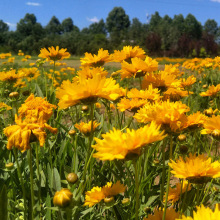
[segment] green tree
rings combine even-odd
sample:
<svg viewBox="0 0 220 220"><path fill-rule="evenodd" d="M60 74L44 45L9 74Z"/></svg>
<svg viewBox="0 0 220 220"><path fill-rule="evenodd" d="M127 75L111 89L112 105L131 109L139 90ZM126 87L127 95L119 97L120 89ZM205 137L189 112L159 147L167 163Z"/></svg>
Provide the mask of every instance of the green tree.
<svg viewBox="0 0 220 220"><path fill-rule="evenodd" d="M214 36L216 36L218 30L218 26L217 22L213 19L208 19L205 23L203 28L205 32Z"/></svg>
<svg viewBox="0 0 220 220"><path fill-rule="evenodd" d="M62 27L60 22L57 17L53 16L45 28L48 35L49 34L56 35L56 34L60 35L62 32Z"/></svg>
<svg viewBox="0 0 220 220"><path fill-rule="evenodd" d="M103 19L102 19L98 22L94 23L89 26L89 32L92 34L101 34L106 35L107 33L106 26Z"/></svg>
<svg viewBox="0 0 220 220"><path fill-rule="evenodd" d="M144 44L144 40L146 36L147 28L145 30L145 26L137 19L139 18L133 18L132 21L132 23L129 29L129 34L131 42L133 42L133 45L138 45L142 46Z"/></svg>
<svg viewBox="0 0 220 220"><path fill-rule="evenodd" d="M106 20L106 25L107 29L110 34L110 37L111 41L116 47L126 38L128 29L130 25L130 23L129 16L127 15L122 7L115 7L108 15L107 19Z"/></svg>
<svg viewBox="0 0 220 220"><path fill-rule="evenodd" d="M0 33L7 32L9 30L9 26L4 22L2 21L4 20L0 20Z"/></svg>
<svg viewBox="0 0 220 220"><path fill-rule="evenodd" d="M63 33L70 32L74 29L73 20L71 18L67 18L63 20L61 26L61 30L62 28Z"/></svg>
<svg viewBox="0 0 220 220"><path fill-rule="evenodd" d="M191 37L193 39L201 39L202 33L202 27L201 23L197 21L197 20L192 14L188 14L185 19L185 33Z"/></svg>

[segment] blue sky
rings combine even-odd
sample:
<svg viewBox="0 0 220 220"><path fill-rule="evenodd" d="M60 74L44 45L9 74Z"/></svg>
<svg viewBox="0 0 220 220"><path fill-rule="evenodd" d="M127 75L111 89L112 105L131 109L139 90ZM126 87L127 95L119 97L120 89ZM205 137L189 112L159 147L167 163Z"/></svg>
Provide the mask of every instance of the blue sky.
<svg viewBox="0 0 220 220"><path fill-rule="evenodd" d="M183 14L184 18L189 13L193 14L197 19L203 25L207 19L215 19L219 26L220 24L220 0L0 0L0 18L9 25L11 30L16 30L16 23L28 13L33 13L37 17L37 21L41 23L45 27L54 14L61 22L66 18L71 17L75 25L81 29L89 26L89 25L102 19L106 20L109 12L115 7L121 6L129 16L130 20L136 16L142 23L146 23L148 16L158 11L161 16L168 15L173 18L174 14Z"/></svg>

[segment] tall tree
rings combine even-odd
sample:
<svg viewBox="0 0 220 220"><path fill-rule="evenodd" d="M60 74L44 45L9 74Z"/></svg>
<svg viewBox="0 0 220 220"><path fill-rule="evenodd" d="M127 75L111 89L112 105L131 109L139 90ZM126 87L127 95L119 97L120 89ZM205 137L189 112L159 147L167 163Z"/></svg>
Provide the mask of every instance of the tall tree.
<svg viewBox="0 0 220 220"><path fill-rule="evenodd" d="M102 34L106 35L107 33L106 26L103 19L102 19L98 22L94 23L89 26L89 32L92 34Z"/></svg>
<svg viewBox="0 0 220 220"><path fill-rule="evenodd" d="M0 20L0 33L7 32L9 30L9 26L4 22L2 21L4 20Z"/></svg>
<svg viewBox="0 0 220 220"><path fill-rule="evenodd" d="M192 14L188 14L185 19L185 33L191 37L193 39L201 39L202 33L202 27L201 23L197 21L197 20Z"/></svg>
<svg viewBox="0 0 220 220"><path fill-rule="evenodd" d="M71 32L72 31L74 27L72 18L67 18L63 20L61 26L62 30L64 33L69 32Z"/></svg>
<svg viewBox="0 0 220 220"><path fill-rule="evenodd" d="M61 34L62 32L62 27L60 22L58 18L54 16L53 16L45 28L48 34L53 34L53 35L57 34Z"/></svg>
<svg viewBox="0 0 220 220"><path fill-rule="evenodd" d="M106 25L107 29L110 34L111 41L117 46L118 46L125 37L129 28L130 24L129 16L125 13L125 10L121 7L115 7L108 15L107 19L106 20Z"/></svg>
<svg viewBox="0 0 220 220"><path fill-rule="evenodd" d="M205 23L203 28L205 29L203 30L209 34L213 35L214 36L216 35L218 30L218 26L217 22L213 19L208 19Z"/></svg>

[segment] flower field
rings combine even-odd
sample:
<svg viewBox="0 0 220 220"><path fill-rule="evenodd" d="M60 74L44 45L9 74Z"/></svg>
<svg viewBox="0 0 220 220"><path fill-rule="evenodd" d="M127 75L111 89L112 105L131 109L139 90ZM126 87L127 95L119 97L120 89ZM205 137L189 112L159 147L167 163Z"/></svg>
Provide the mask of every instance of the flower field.
<svg viewBox="0 0 220 220"><path fill-rule="evenodd" d="M57 47L41 48L36 61L21 51L14 57L9 53L0 54L0 112L1 146L0 157L0 219L7 220L34 219L59 220L66 219L125 220L129 219L162 220L220 220L220 149L219 145L220 135L220 57L200 59L199 58L189 59L151 58L140 47L124 46L121 51L116 50L111 54L106 50L100 48L97 54L86 53L80 60L80 67L68 66L66 62L71 63L70 54L67 49ZM160 61L173 64L161 65Z"/></svg>

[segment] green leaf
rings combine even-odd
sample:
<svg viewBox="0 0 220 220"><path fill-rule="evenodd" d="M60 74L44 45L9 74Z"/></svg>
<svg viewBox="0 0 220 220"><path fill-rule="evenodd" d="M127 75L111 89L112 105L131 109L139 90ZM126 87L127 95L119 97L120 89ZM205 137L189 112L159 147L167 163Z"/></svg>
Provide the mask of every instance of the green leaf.
<svg viewBox="0 0 220 220"><path fill-rule="evenodd" d="M55 168L54 167L53 174L53 188L57 191L61 190L61 181L59 173L57 169Z"/></svg>
<svg viewBox="0 0 220 220"><path fill-rule="evenodd" d="M39 84L35 84L35 90L38 97L40 97L44 98L43 92L42 91L38 85Z"/></svg>
<svg viewBox="0 0 220 220"><path fill-rule="evenodd" d="M8 206L7 208L8 204L7 192L7 188L6 185L4 185L1 191L0 196L0 219L4 220L2 219L7 220L8 218Z"/></svg>

